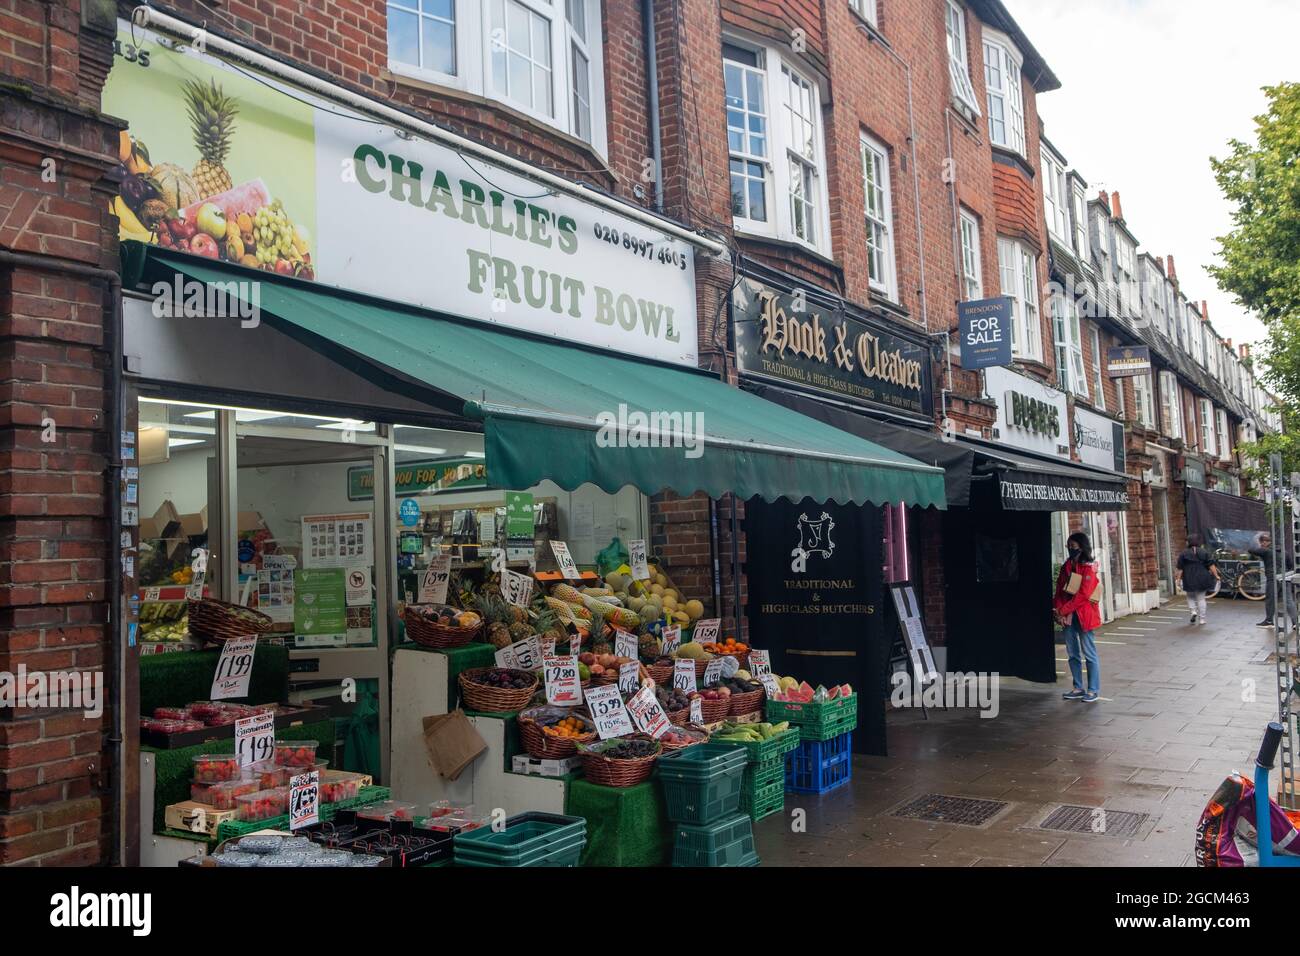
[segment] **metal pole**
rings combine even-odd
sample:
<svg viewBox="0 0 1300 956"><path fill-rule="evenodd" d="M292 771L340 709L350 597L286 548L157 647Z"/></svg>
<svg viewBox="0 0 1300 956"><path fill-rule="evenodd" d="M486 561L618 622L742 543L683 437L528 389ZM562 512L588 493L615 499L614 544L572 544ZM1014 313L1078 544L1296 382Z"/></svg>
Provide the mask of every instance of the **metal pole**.
<svg viewBox="0 0 1300 956"><path fill-rule="evenodd" d="M1286 578L1284 533L1286 529L1285 510L1290 497L1283 479L1281 455L1273 454L1269 456L1268 503L1271 544L1266 560L1272 562L1272 595L1276 664L1276 686L1279 704L1279 722L1285 731L1281 741L1277 800L1285 809L1297 808L1294 762L1295 725L1292 719L1290 702L1293 684L1290 656L1290 629L1293 624L1288 618L1286 599L1288 584Z"/></svg>

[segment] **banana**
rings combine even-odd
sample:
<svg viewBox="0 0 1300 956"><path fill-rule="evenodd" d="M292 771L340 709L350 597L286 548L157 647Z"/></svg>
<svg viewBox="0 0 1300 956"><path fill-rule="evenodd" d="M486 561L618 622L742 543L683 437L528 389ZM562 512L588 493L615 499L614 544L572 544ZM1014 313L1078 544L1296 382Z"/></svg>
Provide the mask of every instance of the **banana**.
<svg viewBox="0 0 1300 956"><path fill-rule="evenodd" d="M120 226L120 238L124 239L148 242L152 240L152 234L150 230L146 229L135 214L120 196L115 196L110 205L110 211L118 217Z"/></svg>

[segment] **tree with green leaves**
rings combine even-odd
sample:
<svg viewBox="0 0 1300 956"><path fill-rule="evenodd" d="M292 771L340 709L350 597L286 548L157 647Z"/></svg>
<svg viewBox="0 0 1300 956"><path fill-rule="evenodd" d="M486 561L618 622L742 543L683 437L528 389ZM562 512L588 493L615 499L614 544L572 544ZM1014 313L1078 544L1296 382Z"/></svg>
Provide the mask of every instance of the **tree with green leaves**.
<svg viewBox="0 0 1300 956"><path fill-rule="evenodd" d="M1268 453L1282 453L1285 472L1300 471L1300 437L1293 430L1300 428L1300 417L1294 410L1300 406L1300 83L1290 82L1264 88L1268 101L1267 112L1255 118L1256 143L1232 140L1227 158L1210 160L1217 182L1234 209L1232 231L1218 240L1221 265L1209 267L1220 286L1261 319L1268 332L1256 371L1280 399L1286 434L1261 436L1260 440L1241 449L1244 456L1262 459L1265 469Z"/></svg>

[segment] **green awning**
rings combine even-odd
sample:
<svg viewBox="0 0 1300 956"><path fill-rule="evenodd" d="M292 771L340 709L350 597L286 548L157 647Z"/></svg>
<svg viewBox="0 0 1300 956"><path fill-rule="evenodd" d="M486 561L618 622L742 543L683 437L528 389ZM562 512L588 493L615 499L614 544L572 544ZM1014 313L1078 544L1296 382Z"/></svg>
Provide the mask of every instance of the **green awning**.
<svg viewBox="0 0 1300 956"><path fill-rule="evenodd" d="M453 318L233 267L215 266L190 257L151 250L151 261L205 283L258 279L261 319L333 357L349 352L349 364L370 363L392 379L424 386L451 398L451 408L484 424L487 473L497 487L528 488L547 478L568 491L589 482L610 493L630 484L651 495L667 488L685 496L700 490L715 498L731 491L743 498L889 503L945 507L944 472L730 386L705 372L636 360L510 331L481 322ZM637 415L645 416L653 427L642 433ZM656 439L661 447L633 447Z"/></svg>

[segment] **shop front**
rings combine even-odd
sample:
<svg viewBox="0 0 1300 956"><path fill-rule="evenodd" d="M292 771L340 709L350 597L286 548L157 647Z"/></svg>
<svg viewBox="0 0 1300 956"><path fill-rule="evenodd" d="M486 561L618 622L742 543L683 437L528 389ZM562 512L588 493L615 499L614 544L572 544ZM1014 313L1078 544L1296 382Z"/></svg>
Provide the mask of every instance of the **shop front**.
<svg viewBox="0 0 1300 956"><path fill-rule="evenodd" d="M1176 553L1171 528L1170 509L1169 470L1170 452L1159 446L1147 443L1146 451L1151 460L1151 466L1144 475L1144 479L1151 489L1153 530L1155 542L1158 578L1158 594L1161 602L1167 601L1176 593L1175 562Z"/></svg>
<svg viewBox="0 0 1300 956"><path fill-rule="evenodd" d="M1104 622L1136 611L1132 592L1129 562L1129 536L1125 512L1117 511L1088 512L1086 522L1099 566L1103 592L1101 607ZM1072 440L1075 453L1081 462L1097 469L1126 477L1124 430L1122 423L1076 405L1074 409Z"/></svg>
<svg viewBox="0 0 1300 956"><path fill-rule="evenodd" d="M707 616L702 601L657 581L642 586L641 613L596 599L616 593L591 572L636 561L626 547L648 539L648 496L664 491L736 497L772 508L794 501L944 505L941 471L765 401L698 370L693 237L667 223L661 229L574 196L555 194L504 167L466 162L452 150L258 82L214 58L159 47L148 74L113 73L105 107L127 117L155 163L151 188L185 181L156 165L181 147L184 82L214 83L250 101L227 166L236 185L199 203L194 215L140 237L124 231L125 448L122 568L128 591L126 709L174 710L197 699L159 700L145 656L216 663L216 651L198 647L197 612L259 622L254 685L271 653L287 676L290 705L316 706L330 720L319 741L343 770L359 772L416 804L446 798L514 811L568 807L559 780L543 798L524 773L502 773L515 718L481 712L473 717L492 751L457 788L430 771L423 722L456 709L458 649L489 667L538 634L613 643L615 623L668 648L666 628L692 629ZM439 608L431 628L481 627L483 641L436 655L409 643L407 604ZM136 791L145 835L160 817L166 727L137 755L144 770ZM252 145L285 128L298 130L293 164ZM671 553L646 555L654 577L671 574ZM422 679L436 657L440 683ZM580 596L567 582L601 586Z"/></svg>

